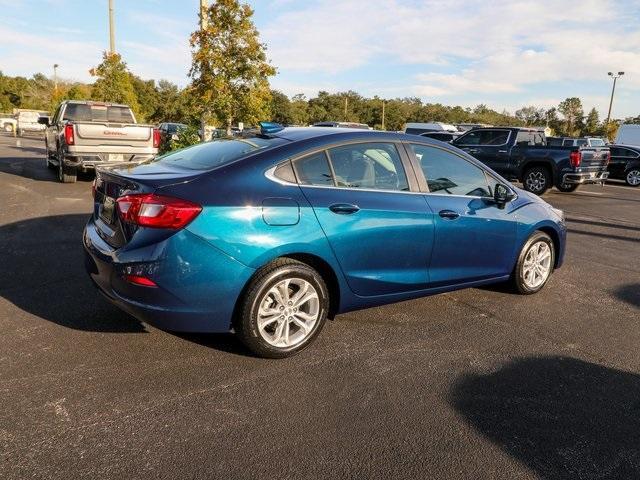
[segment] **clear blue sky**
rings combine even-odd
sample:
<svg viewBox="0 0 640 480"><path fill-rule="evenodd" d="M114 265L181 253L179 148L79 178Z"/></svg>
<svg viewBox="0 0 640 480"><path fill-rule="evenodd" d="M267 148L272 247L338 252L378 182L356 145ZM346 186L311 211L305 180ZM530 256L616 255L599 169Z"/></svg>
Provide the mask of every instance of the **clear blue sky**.
<svg viewBox="0 0 640 480"><path fill-rule="evenodd" d="M538 0L534 1L426 0L250 0L255 12L255 22L278 74L271 84L288 94L303 93L310 97L321 89L332 91L355 90L365 95L391 97L417 96L426 101L471 106L483 103L500 110L505 108L512 112L523 105L552 106L568 96L581 96L586 110L594 106L605 116L611 85L607 70L627 72L618 85L613 117L640 115L640 0ZM100 62L101 52L108 48L107 0L0 0L0 68L5 74L29 76L38 71L51 76L53 63L60 63L59 76L71 79L90 81L88 70ZM145 78L166 79L185 86L190 62L188 36L197 26L198 0L116 0L116 45L133 72Z"/></svg>

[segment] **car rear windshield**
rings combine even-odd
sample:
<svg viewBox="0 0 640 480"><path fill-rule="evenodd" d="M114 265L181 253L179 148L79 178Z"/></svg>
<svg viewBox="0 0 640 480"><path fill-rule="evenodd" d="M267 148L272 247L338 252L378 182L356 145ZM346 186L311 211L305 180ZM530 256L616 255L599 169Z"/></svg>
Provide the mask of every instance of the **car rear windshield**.
<svg viewBox="0 0 640 480"><path fill-rule="evenodd" d="M63 120L75 121L98 122L131 123L135 122L132 114L130 108L123 106L92 105L90 104L75 104L71 103L66 106Z"/></svg>
<svg viewBox="0 0 640 480"><path fill-rule="evenodd" d="M208 170L234 161L252 153L275 146L284 141L278 138L256 137L249 138L235 139L221 139L199 144L161 156L156 158L155 162L166 164L192 170Z"/></svg>

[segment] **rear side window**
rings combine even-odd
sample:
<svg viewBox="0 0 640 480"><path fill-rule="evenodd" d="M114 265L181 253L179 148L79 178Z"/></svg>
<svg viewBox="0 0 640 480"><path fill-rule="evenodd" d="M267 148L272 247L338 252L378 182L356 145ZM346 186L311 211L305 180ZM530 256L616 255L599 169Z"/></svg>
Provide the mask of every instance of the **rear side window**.
<svg viewBox="0 0 640 480"><path fill-rule="evenodd" d="M490 196L492 189L483 170L464 159L443 149L416 144L410 144L427 182L430 193L485 197Z"/></svg>
<svg viewBox="0 0 640 480"><path fill-rule="evenodd" d="M363 143L342 146L333 148L328 151L331 163L334 172L337 185L341 187L383 190L390 190L409 191L408 183L401 160L395 145L390 143Z"/></svg>
<svg viewBox="0 0 640 480"><path fill-rule="evenodd" d="M158 163L174 165L179 168L194 170L207 170L232 162L245 156L267 148L275 146L281 143L282 139L272 138L264 138L252 137L252 138L228 140L217 140L199 144L158 157L153 161Z"/></svg>
<svg viewBox="0 0 640 480"><path fill-rule="evenodd" d="M91 104L80 104L70 103L65 108L63 120L74 121L98 122L102 121L118 123L134 123L134 119L130 109L128 107L120 106L95 105Z"/></svg>
<svg viewBox="0 0 640 480"><path fill-rule="evenodd" d="M328 186L334 186L333 176L332 176L327 157L325 152L321 151L299 159L295 163L295 169L297 177L300 183L305 185Z"/></svg>

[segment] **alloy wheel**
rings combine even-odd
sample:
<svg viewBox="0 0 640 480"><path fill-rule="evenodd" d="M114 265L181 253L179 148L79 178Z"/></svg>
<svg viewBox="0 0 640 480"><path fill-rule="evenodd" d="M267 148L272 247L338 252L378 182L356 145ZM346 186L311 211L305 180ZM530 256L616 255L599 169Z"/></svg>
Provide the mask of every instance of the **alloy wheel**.
<svg viewBox="0 0 640 480"><path fill-rule="evenodd" d="M527 252L522 268L522 278L525 285L531 289L535 289L541 286L548 278L552 268L551 264L552 254L549 244L543 240L533 243Z"/></svg>
<svg viewBox="0 0 640 480"><path fill-rule="evenodd" d="M539 171L533 171L535 172L530 172L525 181L525 183L529 190L533 192L543 191L546 185L546 181L545 177L543 173Z"/></svg>
<svg viewBox="0 0 640 480"><path fill-rule="evenodd" d="M269 289L260 301L257 322L260 335L269 344L280 348L289 347L299 344L312 332L320 314L320 300L317 292L312 284L301 278L288 278L279 282Z"/></svg>
<svg viewBox="0 0 640 480"><path fill-rule="evenodd" d="M636 186L640 185L640 170L636 169L633 169L628 172L626 176L626 180L628 184L632 186Z"/></svg>

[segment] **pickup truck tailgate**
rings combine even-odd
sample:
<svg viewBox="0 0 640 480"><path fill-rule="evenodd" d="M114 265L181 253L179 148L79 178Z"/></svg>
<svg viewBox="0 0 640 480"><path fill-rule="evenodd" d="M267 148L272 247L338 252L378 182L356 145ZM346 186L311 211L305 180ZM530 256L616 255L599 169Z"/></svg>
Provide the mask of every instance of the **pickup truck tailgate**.
<svg viewBox="0 0 640 480"><path fill-rule="evenodd" d="M77 142L84 146L96 146L119 145L135 147L140 146L152 146L153 138L153 127L143 125L96 123L74 123Z"/></svg>
<svg viewBox="0 0 640 480"><path fill-rule="evenodd" d="M580 149L581 157L581 162L580 166L583 168L596 167L604 167L607 165L609 157L609 147L584 147Z"/></svg>

